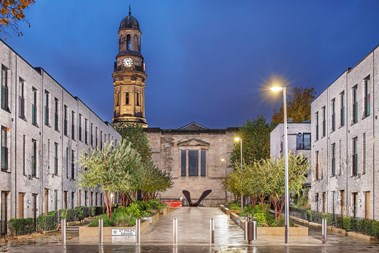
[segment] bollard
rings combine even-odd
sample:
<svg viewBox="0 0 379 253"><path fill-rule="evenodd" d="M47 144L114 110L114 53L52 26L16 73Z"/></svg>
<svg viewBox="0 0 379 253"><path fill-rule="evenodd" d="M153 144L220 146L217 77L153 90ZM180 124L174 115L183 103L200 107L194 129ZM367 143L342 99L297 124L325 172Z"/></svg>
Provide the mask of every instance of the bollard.
<svg viewBox="0 0 379 253"><path fill-rule="evenodd" d="M99 220L99 245L102 246L103 246L103 220L101 217Z"/></svg>
<svg viewBox="0 0 379 253"><path fill-rule="evenodd" d="M138 219L136 221L136 244L139 245L140 245L140 238L141 240L140 235L141 235L140 232L140 221L142 220Z"/></svg>
<svg viewBox="0 0 379 253"><path fill-rule="evenodd" d="M66 247L66 241L67 237L66 236L66 219L64 218L65 219L61 219L61 226L62 242L64 247Z"/></svg>
<svg viewBox="0 0 379 253"><path fill-rule="evenodd" d="M248 221L246 218L244 225L244 240L248 240Z"/></svg>
<svg viewBox="0 0 379 253"><path fill-rule="evenodd" d="M327 220L328 219L322 218L322 241L324 245L326 243L327 235Z"/></svg>
<svg viewBox="0 0 379 253"><path fill-rule="evenodd" d="M256 221L252 221L252 240L255 240L253 241L257 240L257 223Z"/></svg>
<svg viewBox="0 0 379 253"><path fill-rule="evenodd" d="M212 217L210 220L210 244L213 244L214 242L214 228L215 230L214 225L214 220Z"/></svg>
<svg viewBox="0 0 379 253"><path fill-rule="evenodd" d="M177 218L174 218L173 221L173 244L176 245L177 245L178 241L178 226L177 228L178 223Z"/></svg>

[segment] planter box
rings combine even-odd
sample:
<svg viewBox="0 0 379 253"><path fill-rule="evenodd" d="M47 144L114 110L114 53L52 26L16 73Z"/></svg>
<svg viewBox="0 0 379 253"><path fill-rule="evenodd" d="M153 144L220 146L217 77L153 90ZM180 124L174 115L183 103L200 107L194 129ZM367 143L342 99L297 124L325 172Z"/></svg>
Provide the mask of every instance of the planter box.
<svg viewBox="0 0 379 253"><path fill-rule="evenodd" d="M169 208L165 207L161 209L160 208L159 213L161 215L166 215L168 213L168 209Z"/></svg>
<svg viewBox="0 0 379 253"><path fill-rule="evenodd" d="M285 234L285 228L283 227L258 227L257 230L257 234L258 236L262 235L279 236L284 236ZM308 228L306 227L289 227L289 235L292 236L308 236Z"/></svg>
<svg viewBox="0 0 379 253"><path fill-rule="evenodd" d="M360 234L362 233L350 232L346 232L346 234L347 236L361 239L367 241L375 240L374 238L368 235Z"/></svg>

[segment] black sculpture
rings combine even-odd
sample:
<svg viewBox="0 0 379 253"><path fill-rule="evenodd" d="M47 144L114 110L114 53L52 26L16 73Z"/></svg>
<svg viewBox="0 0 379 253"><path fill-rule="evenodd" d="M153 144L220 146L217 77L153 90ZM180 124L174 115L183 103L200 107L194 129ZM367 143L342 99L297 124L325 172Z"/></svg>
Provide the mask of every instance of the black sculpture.
<svg viewBox="0 0 379 253"><path fill-rule="evenodd" d="M190 192L186 190L184 190L182 191L189 204L190 207L198 207L203 199L204 199L213 191L209 189L209 190L204 191L198 200L199 201L197 201L193 203L190 196Z"/></svg>

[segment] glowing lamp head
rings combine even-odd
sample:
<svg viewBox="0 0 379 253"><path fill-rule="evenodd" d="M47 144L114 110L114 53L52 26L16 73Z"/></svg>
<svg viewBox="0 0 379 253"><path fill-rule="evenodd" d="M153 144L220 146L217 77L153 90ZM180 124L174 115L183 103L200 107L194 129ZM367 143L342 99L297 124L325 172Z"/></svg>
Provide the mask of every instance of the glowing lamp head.
<svg viewBox="0 0 379 253"><path fill-rule="evenodd" d="M221 158L221 162L225 162L225 159L223 158Z"/></svg>
<svg viewBox="0 0 379 253"><path fill-rule="evenodd" d="M269 89L274 92L279 92L283 90L284 88L285 87L278 86L274 86Z"/></svg>
<svg viewBox="0 0 379 253"><path fill-rule="evenodd" d="M236 142L240 142L241 140L241 138L239 137L235 137L234 140Z"/></svg>

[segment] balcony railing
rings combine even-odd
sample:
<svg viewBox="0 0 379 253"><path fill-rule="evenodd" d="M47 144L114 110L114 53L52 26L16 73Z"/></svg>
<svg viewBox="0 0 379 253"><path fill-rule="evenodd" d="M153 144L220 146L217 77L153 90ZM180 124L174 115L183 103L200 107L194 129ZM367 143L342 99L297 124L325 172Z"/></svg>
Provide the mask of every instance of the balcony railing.
<svg viewBox="0 0 379 253"><path fill-rule="evenodd" d="M4 171L8 171L8 147L1 147L1 170Z"/></svg>

